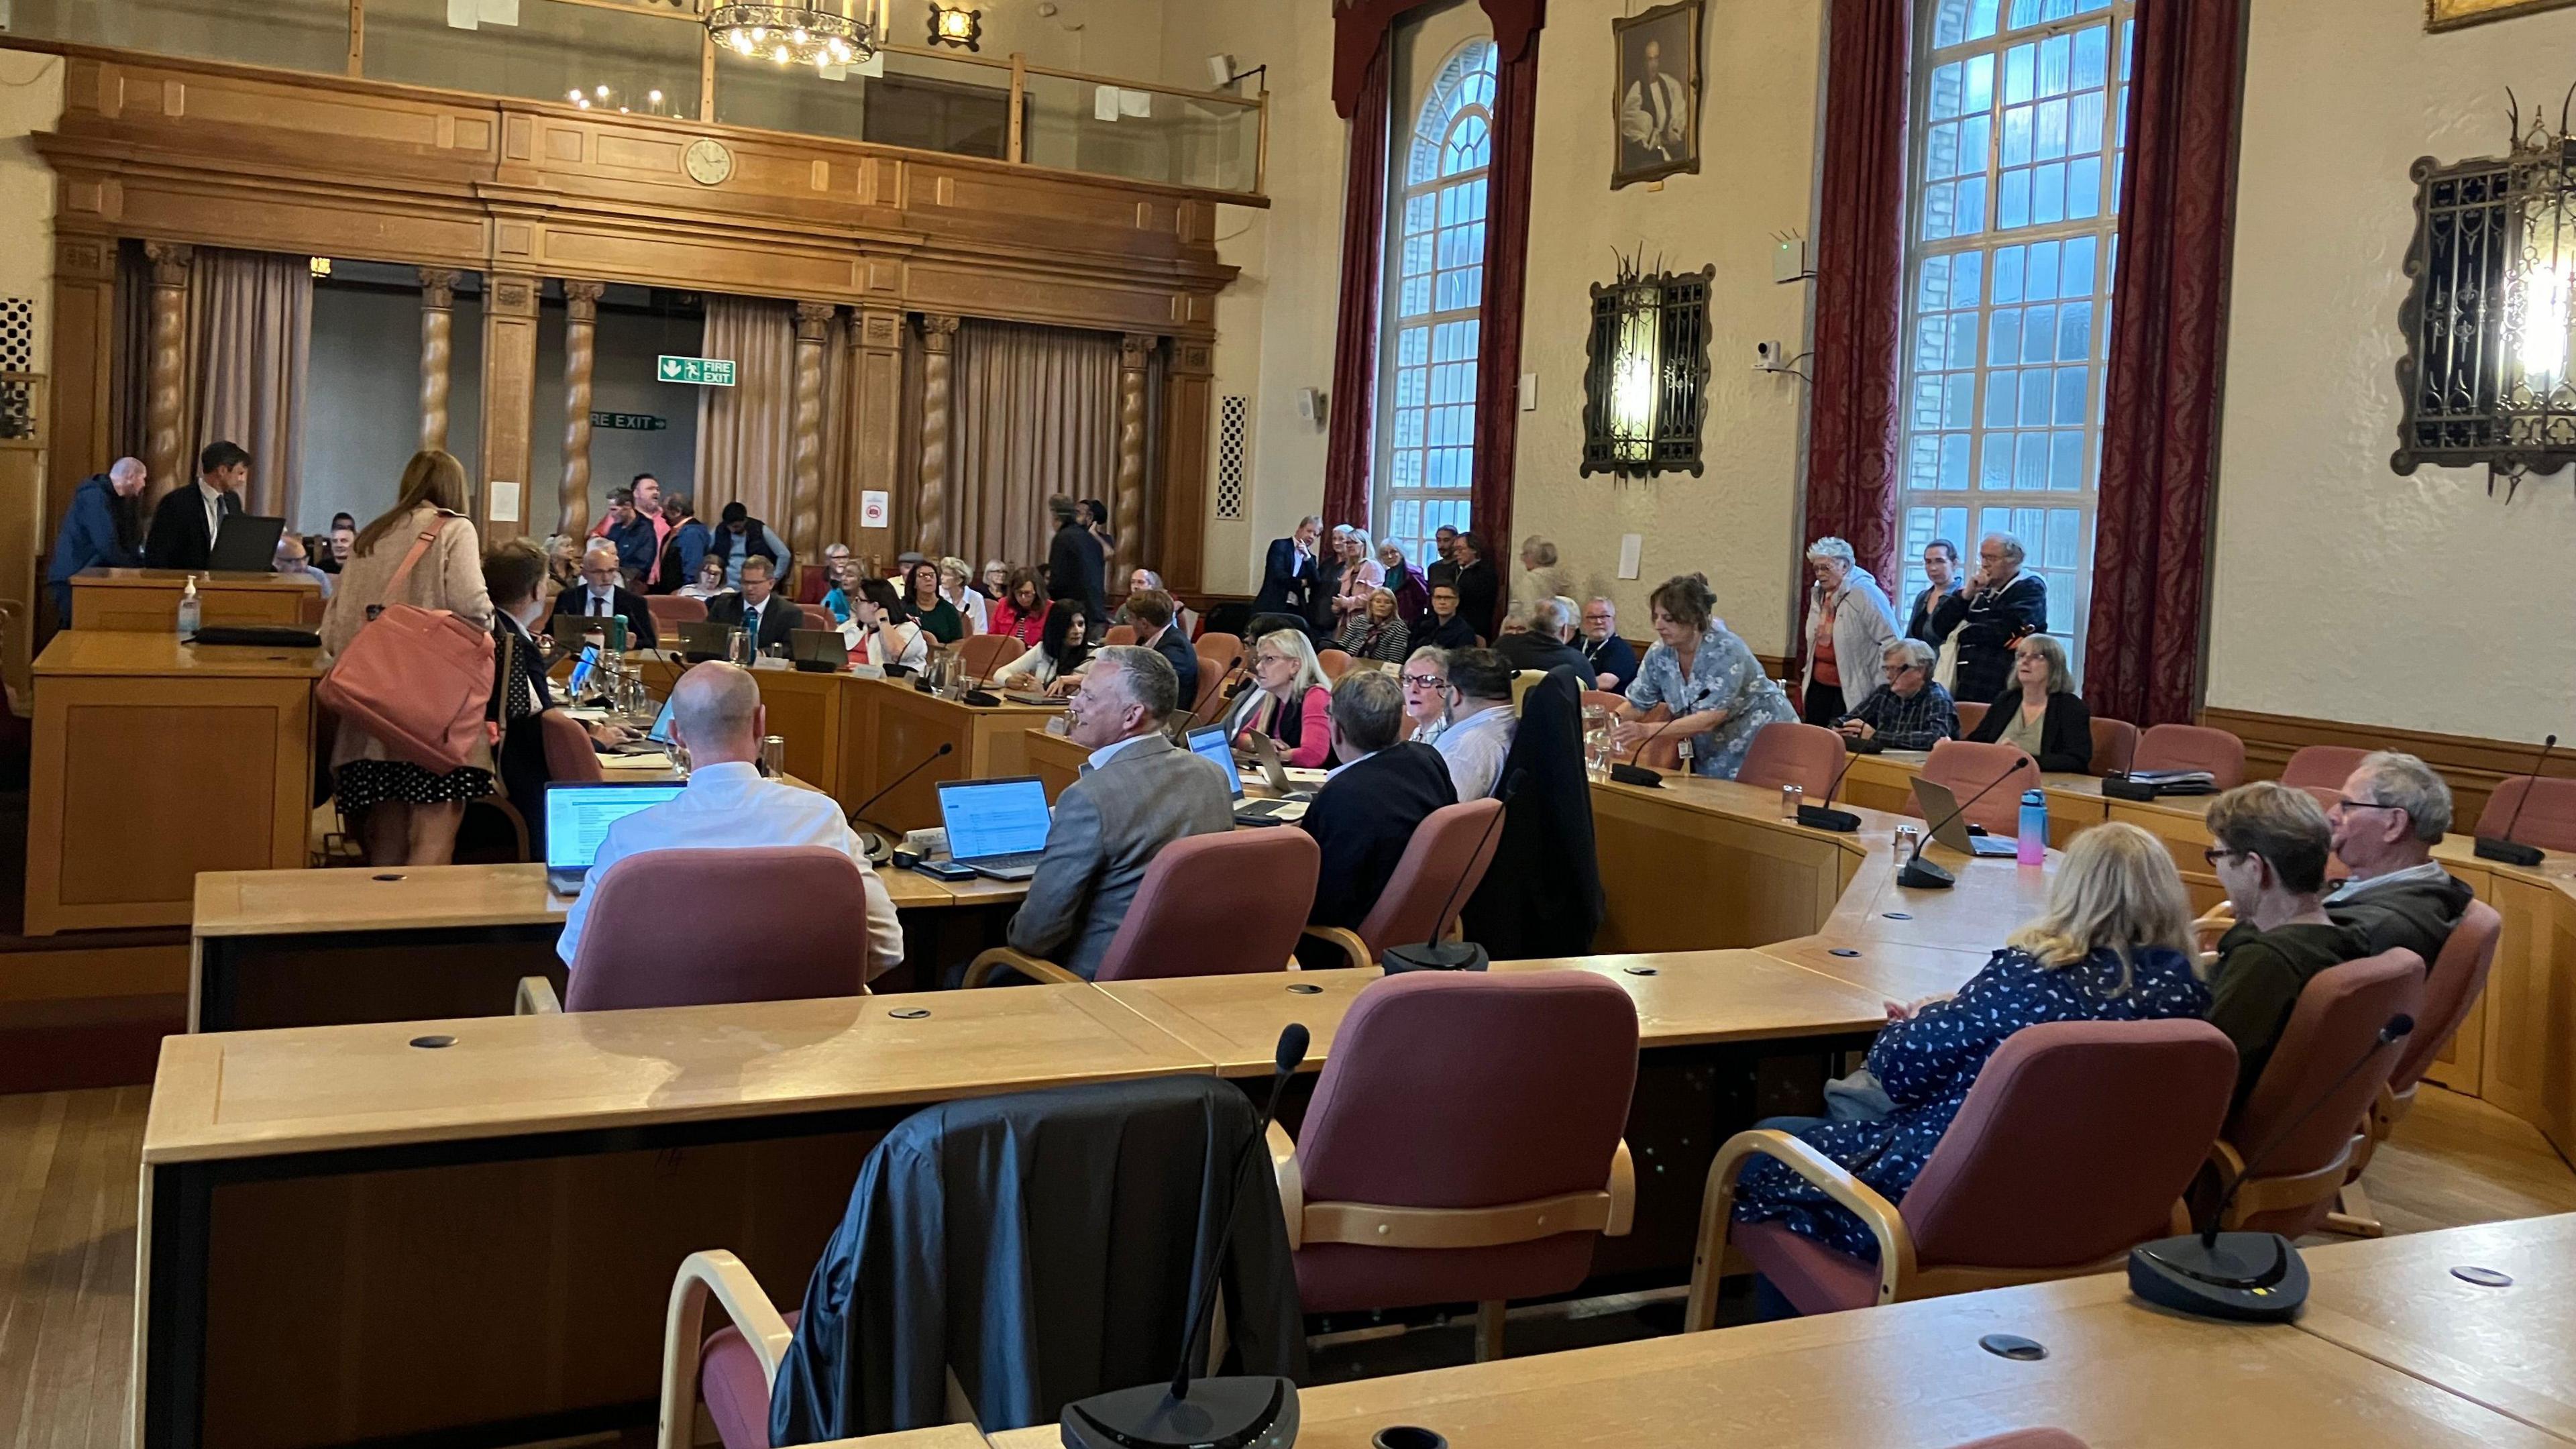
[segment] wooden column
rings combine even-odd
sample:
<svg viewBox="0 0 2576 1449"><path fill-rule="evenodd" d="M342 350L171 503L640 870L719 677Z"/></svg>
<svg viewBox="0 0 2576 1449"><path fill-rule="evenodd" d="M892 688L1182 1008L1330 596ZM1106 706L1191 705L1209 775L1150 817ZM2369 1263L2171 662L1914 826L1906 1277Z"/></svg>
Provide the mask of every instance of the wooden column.
<svg viewBox="0 0 2576 1449"><path fill-rule="evenodd" d="M831 304L800 302L796 309L796 336L790 471L789 550L818 567L823 543L821 516L823 391L828 329L837 309Z"/></svg>
<svg viewBox="0 0 2576 1449"><path fill-rule="evenodd" d="M452 362L452 336L454 292L461 275L453 270L422 268L418 273L421 286L420 423L420 449L445 451L448 447Z"/></svg>
<svg viewBox="0 0 2576 1449"><path fill-rule="evenodd" d="M147 505L193 477L182 434L185 406L186 318L193 249L187 245L152 242L145 248L152 265L149 317L150 347L145 427L145 459L150 475L146 498Z"/></svg>
<svg viewBox="0 0 2576 1449"><path fill-rule="evenodd" d="M534 276L507 273L486 275L482 383L481 485L473 506L474 519L486 544L517 537L526 532L526 495L531 456L533 394L537 347L539 283ZM510 495L502 499L495 517L495 492Z"/></svg>
<svg viewBox="0 0 2576 1449"><path fill-rule="evenodd" d="M1176 339L1166 372L1163 415L1164 461L1159 504L1161 570L1169 587L1186 593L1204 587L1204 531L1211 480L1211 438L1214 395L1212 343L1200 339Z"/></svg>
<svg viewBox="0 0 2576 1449"><path fill-rule="evenodd" d="M40 420L39 435L45 442L45 505L34 535L34 551L49 550L78 484L116 458L140 420L116 417L124 403L115 393L117 246L114 241L90 236L58 235L55 245L49 384L45 399L50 421Z"/></svg>
<svg viewBox="0 0 2576 1449"><path fill-rule="evenodd" d="M919 480L912 547L935 558L944 550L945 505L948 492L953 421L952 394L953 344L961 321L957 316L925 315L922 319L924 348L924 403Z"/></svg>
<svg viewBox="0 0 2576 1449"><path fill-rule="evenodd" d="M861 308L848 333L852 451L849 474L840 484L844 530L856 558L894 555L892 526L863 527L862 493L873 489L893 495L901 467L901 438L903 315L895 310Z"/></svg>
<svg viewBox="0 0 2576 1449"><path fill-rule="evenodd" d="M1129 576L1143 558L1144 494L1147 446L1147 364L1160 339L1154 335L1130 333L1122 338L1119 384L1120 419L1117 446L1112 528L1117 543L1112 565L1111 592L1124 594Z"/></svg>
<svg viewBox="0 0 2576 1449"><path fill-rule="evenodd" d="M589 521L587 497L590 484L591 412L597 304L604 291L604 283L592 281L567 281L564 285L566 301L566 330L564 360L565 430L557 532L578 538L587 532Z"/></svg>

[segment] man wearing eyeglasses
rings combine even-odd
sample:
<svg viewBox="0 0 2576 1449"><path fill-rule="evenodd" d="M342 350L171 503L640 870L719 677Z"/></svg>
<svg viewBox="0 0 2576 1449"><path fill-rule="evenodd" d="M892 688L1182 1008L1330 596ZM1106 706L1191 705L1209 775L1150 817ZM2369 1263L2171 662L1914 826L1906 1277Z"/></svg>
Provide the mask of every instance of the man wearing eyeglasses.
<svg viewBox="0 0 2576 1449"><path fill-rule="evenodd" d="M2337 799L2327 809L2334 853L2349 871L2349 878L2325 898L2326 913L2334 922L2362 929L2373 954L2401 947L2415 952L2430 968L2473 896L2472 890L2431 858L2431 847L2441 841L2451 825L2452 799L2443 779L2416 756L2380 751L2365 757L2344 783Z"/></svg>
<svg viewBox="0 0 2576 1449"><path fill-rule="evenodd" d="M1836 728L1849 740L1877 740L1883 749L1928 750L1940 741L1958 735L1956 708L1948 692L1930 678L1935 652L1919 639L1901 638L1887 647L1883 659L1884 684L1861 700L1857 708L1837 721Z"/></svg>

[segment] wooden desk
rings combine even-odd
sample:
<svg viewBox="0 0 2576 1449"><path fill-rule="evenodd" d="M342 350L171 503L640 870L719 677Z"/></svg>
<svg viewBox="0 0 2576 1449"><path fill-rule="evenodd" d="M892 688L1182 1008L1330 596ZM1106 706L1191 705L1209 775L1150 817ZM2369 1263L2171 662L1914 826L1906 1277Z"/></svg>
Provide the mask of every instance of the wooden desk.
<svg viewBox="0 0 2576 1449"><path fill-rule="evenodd" d="M195 874L205 870L300 867L306 863L313 769L312 685L321 673L316 651L195 647L164 633L77 630L57 634L36 663L26 887L26 931L39 936L70 929L177 925L189 920Z"/></svg>
<svg viewBox="0 0 2576 1449"><path fill-rule="evenodd" d="M853 808L927 759L933 761L868 809L870 821L902 832L940 825L936 786L943 780L996 779L1033 774L1026 748L1028 734L1061 710L1009 704L990 707L971 706L913 689L909 681L872 680L848 677L853 721L847 748L854 753L844 771L867 786L847 803ZM948 756L932 759L942 744L954 747Z"/></svg>
<svg viewBox="0 0 2576 1449"><path fill-rule="evenodd" d="M166 1041L143 1148L137 1395L142 1445L299 1446L482 1429L502 1443L651 1419L663 1308L674 1267L689 1250L732 1246L782 1300L798 1295L846 1202L861 1159L886 1129L916 1107L961 1097L1207 1071L1205 1061L1092 987L1050 986L970 993L172 1037Z"/></svg>
<svg viewBox="0 0 2576 1449"><path fill-rule="evenodd" d="M212 872L197 877L192 949L190 1030L213 1032L509 1014L519 978L544 974L562 990L566 973L554 949L571 902L548 889L542 863L419 868ZM913 871L888 869L878 872L906 928L906 961L936 963L989 934L983 915L1015 908L1027 885L992 881L944 883Z"/></svg>
<svg viewBox="0 0 2576 1449"><path fill-rule="evenodd" d="M1567 1445L1761 1445L1768 1449L1941 1449L2009 1430L2055 1425L2098 1447L2172 1445L2204 1449L2279 1449L2291 1445L2332 1445L2339 1449L2421 1449L2421 1445L2540 1446L2558 1442L2473 1402L2288 1326L2233 1325L2183 1319L2129 1300L2123 1278L2104 1276L1335 1385L1301 1392L1300 1449L1366 1449L1377 1430L1396 1424L1428 1427L1463 1449L1547 1449ZM1980 1336L2013 1333L2042 1342L2050 1356L2036 1363L2005 1360L1979 1348ZM1046 1426L994 1436L995 1449L1055 1449L1056 1429Z"/></svg>
<svg viewBox="0 0 2576 1449"><path fill-rule="evenodd" d="M318 625L323 602L320 587L309 579L274 574L145 569L91 568L72 578L73 619L83 631L175 633L178 607L188 578L196 578L202 626L259 626L311 628Z"/></svg>

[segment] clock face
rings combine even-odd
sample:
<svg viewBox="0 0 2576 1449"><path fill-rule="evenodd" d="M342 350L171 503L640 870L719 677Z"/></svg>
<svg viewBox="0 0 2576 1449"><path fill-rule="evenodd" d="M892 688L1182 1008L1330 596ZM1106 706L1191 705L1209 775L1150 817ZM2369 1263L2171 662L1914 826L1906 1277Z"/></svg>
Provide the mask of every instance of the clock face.
<svg viewBox="0 0 2576 1449"><path fill-rule="evenodd" d="M711 138L700 138L690 143L684 154L684 164L689 177L703 185L714 186L728 179L733 171L733 159L729 150L720 142Z"/></svg>

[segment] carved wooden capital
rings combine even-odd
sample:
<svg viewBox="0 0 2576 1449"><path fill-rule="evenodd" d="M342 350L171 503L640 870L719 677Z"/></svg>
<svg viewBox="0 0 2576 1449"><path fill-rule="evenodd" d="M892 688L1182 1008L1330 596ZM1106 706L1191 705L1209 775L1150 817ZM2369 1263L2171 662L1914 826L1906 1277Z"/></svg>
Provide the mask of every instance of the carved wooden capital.
<svg viewBox="0 0 2576 1449"><path fill-rule="evenodd" d="M902 313L864 308L856 312L858 324L849 330L848 345L853 350L896 351L901 347Z"/></svg>
<svg viewBox="0 0 2576 1449"><path fill-rule="evenodd" d="M185 288L193 261L193 248L185 244L146 242L146 254L152 265L152 285L159 288Z"/></svg>
<svg viewBox="0 0 2576 1449"><path fill-rule="evenodd" d="M1121 337L1121 365L1124 370L1140 372L1146 368L1152 353L1161 341L1160 337L1152 334L1129 333Z"/></svg>
<svg viewBox="0 0 2576 1449"><path fill-rule="evenodd" d="M455 290L462 280L462 274L452 270L432 268L420 268L418 274L422 290L423 309L443 311L452 310Z"/></svg>
<svg viewBox="0 0 2576 1449"><path fill-rule="evenodd" d="M920 319L925 348L934 354L946 354L951 350L962 319L954 315L923 314Z"/></svg>
<svg viewBox="0 0 2576 1449"><path fill-rule="evenodd" d="M57 236L56 273L57 277L73 277L100 280L112 279L115 273L114 260L110 246L95 239Z"/></svg>
<svg viewBox="0 0 2576 1449"><path fill-rule="evenodd" d="M1182 375L1208 376L1213 374L1213 349L1211 344L1203 341L1183 340L1175 344L1171 361L1171 371Z"/></svg>
<svg viewBox="0 0 2576 1449"><path fill-rule="evenodd" d="M604 294L605 284L597 281L568 280L563 283L568 318L574 322L590 323L595 321L597 304Z"/></svg>
<svg viewBox="0 0 2576 1449"><path fill-rule="evenodd" d="M828 328L838 310L832 303L798 302L795 313L796 335L800 342L822 342L826 337Z"/></svg>
<svg viewBox="0 0 2576 1449"><path fill-rule="evenodd" d="M534 316L537 310L538 286L534 277L504 274L488 277L487 307L489 315Z"/></svg>

